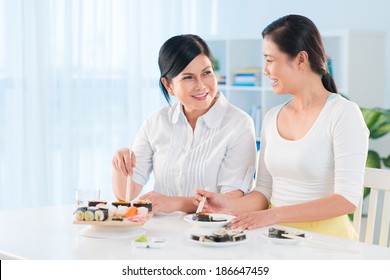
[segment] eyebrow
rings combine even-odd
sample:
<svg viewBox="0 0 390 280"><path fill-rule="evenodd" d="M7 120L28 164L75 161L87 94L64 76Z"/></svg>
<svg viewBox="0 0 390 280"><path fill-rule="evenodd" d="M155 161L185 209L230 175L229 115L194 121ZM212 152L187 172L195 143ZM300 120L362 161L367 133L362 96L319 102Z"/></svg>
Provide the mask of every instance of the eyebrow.
<svg viewBox="0 0 390 280"><path fill-rule="evenodd" d="M264 54L264 57L266 58L269 57L274 58L276 57L268 54Z"/></svg>
<svg viewBox="0 0 390 280"><path fill-rule="evenodd" d="M206 70L211 68L211 66L206 66L203 70L202 68L202 72ZM193 75L193 73L183 73L180 75Z"/></svg>

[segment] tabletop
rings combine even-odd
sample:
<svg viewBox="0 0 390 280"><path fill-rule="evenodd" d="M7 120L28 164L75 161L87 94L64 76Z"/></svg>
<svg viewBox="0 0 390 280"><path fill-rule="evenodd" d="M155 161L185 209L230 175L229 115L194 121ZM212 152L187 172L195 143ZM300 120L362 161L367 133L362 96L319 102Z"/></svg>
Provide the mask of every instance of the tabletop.
<svg viewBox="0 0 390 280"><path fill-rule="evenodd" d="M157 214L140 227L131 227L126 230L109 227L104 229L103 234L104 238L87 236L96 229L99 233L101 227L92 227L88 225L74 225L73 205L63 205L38 208L0 211L0 259L17 258L39 260L127 260L132 259L143 260L201 260L205 259L216 260L254 260L258 259L271 260L298 260L313 259L328 260L379 259L390 260L390 249L382 247L314 233L307 233L311 238L306 241L292 244L276 243L265 236L269 228L263 228L245 231L247 238L246 242L235 244L231 246L212 247L194 243L188 239L191 234L212 229L202 229L184 219L186 214L179 212L168 214ZM167 240L165 247L156 249L135 247L132 242L140 233L149 237L162 238Z"/></svg>

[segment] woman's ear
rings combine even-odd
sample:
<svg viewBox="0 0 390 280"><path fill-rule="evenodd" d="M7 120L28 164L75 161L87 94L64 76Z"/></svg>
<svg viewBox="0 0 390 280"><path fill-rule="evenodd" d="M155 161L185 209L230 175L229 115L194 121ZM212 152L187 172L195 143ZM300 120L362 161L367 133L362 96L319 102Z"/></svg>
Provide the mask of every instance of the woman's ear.
<svg viewBox="0 0 390 280"><path fill-rule="evenodd" d="M168 81L165 77L162 77L161 80L162 83L168 92L171 96L174 96L173 91Z"/></svg>
<svg viewBox="0 0 390 280"><path fill-rule="evenodd" d="M303 66L308 64L308 53L306 51L303 51L299 52L297 56L298 66Z"/></svg>

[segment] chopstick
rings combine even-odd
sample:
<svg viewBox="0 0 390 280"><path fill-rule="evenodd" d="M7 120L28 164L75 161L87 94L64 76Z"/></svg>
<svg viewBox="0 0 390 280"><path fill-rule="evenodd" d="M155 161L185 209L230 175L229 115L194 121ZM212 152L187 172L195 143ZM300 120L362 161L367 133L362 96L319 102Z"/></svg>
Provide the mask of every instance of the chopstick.
<svg viewBox="0 0 390 280"><path fill-rule="evenodd" d="M131 192L131 186L132 176L130 175L127 176L126 191L125 200L126 202L130 202ZM130 157L130 163L132 166L132 145L131 143L129 147Z"/></svg>
<svg viewBox="0 0 390 280"><path fill-rule="evenodd" d="M206 198L207 197L203 196L201 202L200 202L196 211L196 213L198 213L202 212L202 210L204 206L205 200L206 202ZM208 191L209 189L207 186L204 190Z"/></svg>
<svg viewBox="0 0 390 280"><path fill-rule="evenodd" d="M287 238L299 240L303 240L308 243L315 244L313 245L318 245L324 248L334 250L351 252L352 253L360 253L360 250L346 247L329 243L324 241L320 241L315 239L310 239L300 236L289 234L282 234L283 237L287 237Z"/></svg>
<svg viewBox="0 0 390 280"><path fill-rule="evenodd" d="M204 204L206 200L206 198L207 197L203 196L201 202L200 202L196 211L196 213L200 213L202 211Z"/></svg>

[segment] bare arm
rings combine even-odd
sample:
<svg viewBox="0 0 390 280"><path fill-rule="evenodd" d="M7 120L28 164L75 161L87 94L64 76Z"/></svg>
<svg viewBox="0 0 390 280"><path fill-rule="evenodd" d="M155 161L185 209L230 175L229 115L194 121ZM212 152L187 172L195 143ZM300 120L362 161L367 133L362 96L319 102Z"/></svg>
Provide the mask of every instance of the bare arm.
<svg viewBox="0 0 390 280"><path fill-rule="evenodd" d="M193 197L173 196L169 196L152 191L142 196L140 199L143 199L152 201L154 211L158 212L159 211L169 213L176 211L180 211L188 213L194 213L198 207L193 202ZM229 197L233 199L244 196L241 190L237 190L225 193L224 196Z"/></svg>
<svg viewBox="0 0 390 280"><path fill-rule="evenodd" d="M239 216L232 221L232 226L248 229L262 227L278 223L303 222L317 221L331 218L351 213L355 210L356 206L340 195L333 194L323 198L300 204L280 207L275 207L268 210L268 201L262 193L254 191L240 198L230 198L225 195L209 192L202 190L198 190L198 194L195 198L195 204L198 204L203 195L207 197L205 209L210 212L230 213Z"/></svg>
<svg viewBox="0 0 390 280"><path fill-rule="evenodd" d="M300 222L317 221L331 218L351 213L356 209L356 206L350 202L342 196L337 194L333 194L326 197L308 202L294 205L280 207L276 207L269 210L275 217L275 223L292 222Z"/></svg>
<svg viewBox="0 0 390 280"><path fill-rule="evenodd" d="M232 221L232 227L237 227L245 229L252 229L266 226L278 223L307 222L314 221L318 221L335 217L351 213L355 210L355 206L341 195L333 194L326 197L308 202L289 206L276 207L262 211L248 212L240 215Z"/></svg>
<svg viewBox="0 0 390 280"><path fill-rule="evenodd" d="M268 209L269 205L268 201L265 196L261 192L253 191L246 195L238 197L232 197L230 193L220 194L215 193L202 190L197 190L198 194L195 198L195 204L198 204L202 198L202 196L206 196L207 198L204 209L210 212L230 213L235 215L251 211L257 211L261 210Z"/></svg>

